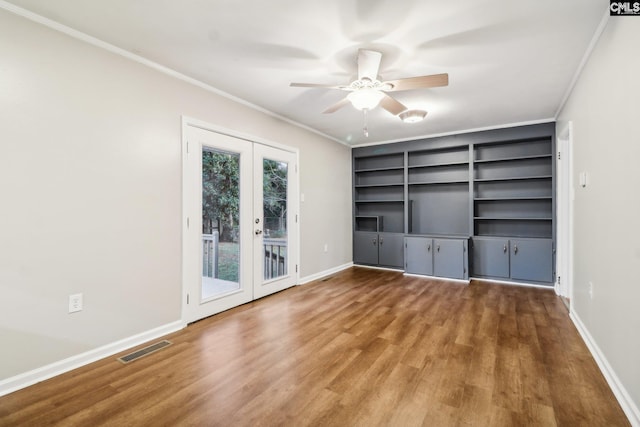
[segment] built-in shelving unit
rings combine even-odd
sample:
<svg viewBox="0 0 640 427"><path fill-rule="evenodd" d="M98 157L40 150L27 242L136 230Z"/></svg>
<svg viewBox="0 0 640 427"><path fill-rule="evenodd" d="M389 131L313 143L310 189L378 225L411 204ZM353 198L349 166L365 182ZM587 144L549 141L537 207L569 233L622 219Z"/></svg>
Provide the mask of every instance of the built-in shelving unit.
<svg viewBox="0 0 640 427"><path fill-rule="evenodd" d="M548 137L486 144L474 146L474 189L473 193L474 215L473 263L475 275L480 276L549 283L553 281L554 193L553 137Z"/></svg>
<svg viewBox="0 0 640 427"><path fill-rule="evenodd" d="M354 249L354 262L371 265L379 265L387 267L402 268L403 260L403 244L405 224L404 220L405 210L405 158L404 153L394 153L390 154L376 154L367 156L353 157L354 179Z"/></svg>
<svg viewBox="0 0 640 427"><path fill-rule="evenodd" d="M549 284L553 282L553 261L555 234L555 124L543 124L354 149L354 261L369 264L397 266L401 261L397 257L398 234L404 237L404 269L411 272L430 271L426 266L430 259L442 268L450 257L452 269L433 268L433 275L444 274L448 277L487 277ZM467 242L469 246L469 271L467 267Z"/></svg>

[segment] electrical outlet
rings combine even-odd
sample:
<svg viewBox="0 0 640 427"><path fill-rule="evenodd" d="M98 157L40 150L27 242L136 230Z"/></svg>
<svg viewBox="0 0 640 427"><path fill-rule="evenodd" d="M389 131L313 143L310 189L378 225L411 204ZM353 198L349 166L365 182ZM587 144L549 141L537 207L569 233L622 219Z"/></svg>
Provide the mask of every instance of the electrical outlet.
<svg viewBox="0 0 640 427"><path fill-rule="evenodd" d="M80 312L83 308L83 297L82 293L78 293L80 294L73 294L69 296L69 313Z"/></svg>
<svg viewBox="0 0 640 427"><path fill-rule="evenodd" d="M591 282L589 282L589 295L592 300L593 298L593 283Z"/></svg>

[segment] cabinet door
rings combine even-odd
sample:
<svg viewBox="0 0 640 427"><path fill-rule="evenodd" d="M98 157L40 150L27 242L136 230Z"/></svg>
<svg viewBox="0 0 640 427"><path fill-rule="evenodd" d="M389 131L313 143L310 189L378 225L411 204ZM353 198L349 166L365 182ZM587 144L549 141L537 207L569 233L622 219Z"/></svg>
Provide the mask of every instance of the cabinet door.
<svg viewBox="0 0 640 427"><path fill-rule="evenodd" d="M511 276L513 279L551 283L553 279L552 258L553 260L553 248L551 239L511 239Z"/></svg>
<svg viewBox="0 0 640 427"><path fill-rule="evenodd" d="M461 240L445 239L434 239L433 243L435 248L434 257L434 276L462 279L465 277L464 256L464 242Z"/></svg>
<svg viewBox="0 0 640 427"><path fill-rule="evenodd" d="M419 237L405 237L405 269L407 273L429 275L433 275L433 241L431 238Z"/></svg>
<svg viewBox="0 0 640 427"><path fill-rule="evenodd" d="M508 278L510 273L509 268L509 239L491 239L473 238L472 266L474 275L481 276Z"/></svg>
<svg viewBox="0 0 640 427"><path fill-rule="evenodd" d="M379 242L379 264L383 266L400 268L404 268L404 235L400 234L382 233L378 234Z"/></svg>
<svg viewBox="0 0 640 427"><path fill-rule="evenodd" d="M356 232L354 235L354 263L377 265L378 263L378 233L360 232Z"/></svg>

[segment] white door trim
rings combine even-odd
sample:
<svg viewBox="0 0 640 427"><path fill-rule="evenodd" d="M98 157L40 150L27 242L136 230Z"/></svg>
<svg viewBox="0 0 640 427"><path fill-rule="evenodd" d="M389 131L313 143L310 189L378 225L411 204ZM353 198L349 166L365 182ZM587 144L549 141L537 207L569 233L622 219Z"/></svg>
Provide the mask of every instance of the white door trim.
<svg viewBox="0 0 640 427"><path fill-rule="evenodd" d="M187 126L191 126L240 139L258 143L294 153L299 157L299 150L297 148L285 145L268 139L245 133L229 128L186 116L182 116L183 142L184 144L184 131ZM299 158L296 159L298 162Z"/></svg>
<svg viewBox="0 0 640 427"><path fill-rule="evenodd" d="M294 174L292 178L295 182L295 188L299 190L300 186L299 178L299 149L263 138L248 134L187 116L182 116L181 120L182 124L181 134L182 138L182 211L181 219L182 223L182 290L181 294L182 320L185 324L189 321L188 313L186 309L187 285L189 278L189 273L186 268L188 225L188 216L194 214L190 212L189 204L192 200L194 189L189 181L185 178L185 174L189 167L187 154L188 146L187 133L190 126L232 137L276 148L293 153L295 157L295 162L298 168L298 173ZM291 204L292 213L299 219L290 226L295 228L294 239L296 264L300 265L300 201L298 193ZM299 284L300 269L290 271L295 280L294 284Z"/></svg>
<svg viewBox="0 0 640 427"><path fill-rule="evenodd" d="M558 223L557 234L558 246L556 262L558 275L561 279L560 283L556 283L556 293L573 300L573 212L574 206L573 165L573 125L570 120L561 128L557 130L557 150L562 158L556 160L558 164L558 186L557 215Z"/></svg>

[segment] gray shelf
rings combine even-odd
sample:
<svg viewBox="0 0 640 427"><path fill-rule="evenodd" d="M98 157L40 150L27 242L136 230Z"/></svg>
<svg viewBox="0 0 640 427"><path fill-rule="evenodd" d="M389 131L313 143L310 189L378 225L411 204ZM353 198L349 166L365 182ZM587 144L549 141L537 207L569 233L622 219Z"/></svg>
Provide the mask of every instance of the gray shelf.
<svg viewBox="0 0 640 427"><path fill-rule="evenodd" d="M484 163L505 162L518 161L522 160L541 159L550 158L554 155L550 154L544 154L542 155L518 156L501 158L491 159L478 160L474 160L474 163Z"/></svg>
<svg viewBox="0 0 640 427"><path fill-rule="evenodd" d="M355 203L361 204L364 203L402 203L405 201L401 200L355 200Z"/></svg>
<svg viewBox="0 0 640 427"><path fill-rule="evenodd" d="M435 232L431 232L427 231L423 231L418 233L414 232L407 233L407 236L418 237L443 237L468 238L472 237L468 234L462 233L449 233Z"/></svg>
<svg viewBox="0 0 640 427"><path fill-rule="evenodd" d="M378 232L382 231L382 216L355 215L355 231L359 231Z"/></svg>
<svg viewBox="0 0 640 427"><path fill-rule="evenodd" d="M550 217L474 217L475 220L489 220L496 221L500 220L517 221L550 221L553 219Z"/></svg>
<svg viewBox="0 0 640 427"><path fill-rule="evenodd" d="M434 168L451 166L464 165L468 165L470 161L459 161L457 162L444 162L440 163L426 164L414 165L408 166L408 169L425 168Z"/></svg>
<svg viewBox="0 0 640 427"><path fill-rule="evenodd" d="M383 171L402 170L404 170L404 166L399 166L401 167L386 167L378 168L360 169L353 171L356 173L367 173Z"/></svg>
<svg viewBox="0 0 640 427"><path fill-rule="evenodd" d="M444 181L422 182L411 182L407 184L410 186L421 185L437 185L458 184L468 184L469 180L453 180L451 181Z"/></svg>
<svg viewBox="0 0 640 427"><path fill-rule="evenodd" d="M532 196L528 197L524 196L522 197L500 197L478 198L474 198L474 201L517 201L538 200L552 200L552 196Z"/></svg>
<svg viewBox="0 0 640 427"><path fill-rule="evenodd" d="M442 147L411 151L408 152L408 168L421 167L437 167L455 165L461 165L468 164L470 157L469 146L466 144L462 146Z"/></svg>
<svg viewBox="0 0 640 427"><path fill-rule="evenodd" d="M553 175L540 175L538 176L534 176L514 177L496 178L474 179L474 182L499 182L504 181L509 182L519 180L538 180L551 179Z"/></svg>
<svg viewBox="0 0 640 427"><path fill-rule="evenodd" d="M353 187L358 188L372 188L387 187L391 187L404 186L404 184L402 183L393 183L391 184L368 184L356 185Z"/></svg>
<svg viewBox="0 0 640 427"><path fill-rule="evenodd" d="M369 172L375 172L385 170L400 170L404 169L404 153L375 153L371 155L354 157L353 169L356 173Z"/></svg>

